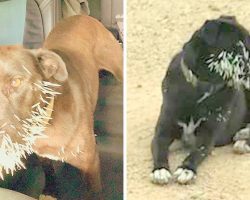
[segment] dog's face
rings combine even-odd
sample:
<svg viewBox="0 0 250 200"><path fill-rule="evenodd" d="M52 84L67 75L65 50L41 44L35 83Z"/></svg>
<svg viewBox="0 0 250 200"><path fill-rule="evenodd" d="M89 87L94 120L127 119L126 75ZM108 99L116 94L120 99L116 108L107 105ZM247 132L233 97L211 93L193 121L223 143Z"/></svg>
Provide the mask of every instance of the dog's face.
<svg viewBox="0 0 250 200"><path fill-rule="evenodd" d="M192 71L200 80L207 81L213 83L220 83L226 80L232 79L233 74L226 74L232 72L226 70L231 68L237 69L236 65L244 64L244 68L249 59L249 56L244 56L245 52L249 51L250 47L250 40L249 33L240 25L238 23L234 17L221 17L215 20L207 20L204 24L199 30L195 32L190 41L184 45L184 60ZM237 76L241 77L240 76L239 72ZM222 72L220 71L222 68Z"/></svg>
<svg viewBox="0 0 250 200"><path fill-rule="evenodd" d="M1 107L0 112L0 176L2 176L2 169L4 169L7 173L15 171L16 169L21 168L23 164L21 160L28 153L32 153L32 145L35 139L43 136L45 128L51 116L51 111L49 107L54 97L59 93L56 91L60 83L65 82L68 76L65 64L58 55L50 51L41 49L37 50L26 50L21 47L11 46L0 47L0 103Z"/></svg>

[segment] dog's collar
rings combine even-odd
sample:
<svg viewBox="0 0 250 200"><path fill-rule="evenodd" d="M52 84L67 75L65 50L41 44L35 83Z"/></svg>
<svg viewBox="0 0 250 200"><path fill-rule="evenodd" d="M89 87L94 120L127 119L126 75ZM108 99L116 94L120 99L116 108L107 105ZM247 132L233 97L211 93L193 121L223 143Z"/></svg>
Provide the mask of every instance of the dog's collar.
<svg viewBox="0 0 250 200"><path fill-rule="evenodd" d="M195 86L196 88L198 81L198 79L189 68L185 63L183 57L181 60L181 66L182 72L187 82L192 84L194 88Z"/></svg>

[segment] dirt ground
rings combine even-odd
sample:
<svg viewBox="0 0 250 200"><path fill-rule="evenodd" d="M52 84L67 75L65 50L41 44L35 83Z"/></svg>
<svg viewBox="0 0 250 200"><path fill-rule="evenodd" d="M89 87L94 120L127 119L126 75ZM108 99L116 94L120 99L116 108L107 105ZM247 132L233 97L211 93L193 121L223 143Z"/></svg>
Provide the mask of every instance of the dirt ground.
<svg viewBox="0 0 250 200"><path fill-rule="evenodd" d="M149 175L152 168L152 160L150 150L150 143L152 138L162 99L160 89L161 82L165 74L168 65L171 59L181 48L184 43L188 40L195 30L203 24L206 19L216 18L221 15L235 15L240 23L241 23L250 31L250 0L167 0L163 1L159 0L127 0L127 48L128 52L127 57L127 161L127 200L141 199L158 200L164 199L171 200L242 200L249 199L250 191L250 155L235 155L232 151L232 145L216 149L213 153L200 167L198 171L198 177L193 185L182 186L172 183L166 186L162 186L154 185L150 183ZM180 164L184 157L183 151L177 147L173 147L170 157L170 166L172 171Z"/></svg>

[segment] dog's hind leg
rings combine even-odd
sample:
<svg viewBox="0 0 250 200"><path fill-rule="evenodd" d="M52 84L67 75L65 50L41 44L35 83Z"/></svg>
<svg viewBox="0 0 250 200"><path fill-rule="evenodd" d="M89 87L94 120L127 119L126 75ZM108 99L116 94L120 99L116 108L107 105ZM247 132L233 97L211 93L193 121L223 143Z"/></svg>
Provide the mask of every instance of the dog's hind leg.
<svg viewBox="0 0 250 200"><path fill-rule="evenodd" d="M176 124L174 121L174 117L172 117L169 111L163 103L161 110L161 112L157 123L155 131L155 135L152 141L151 146L152 156L153 154L154 167L152 172L150 176L151 176L151 180L153 183L160 184L166 184L170 181L171 177L171 174L169 168L168 159L168 155L169 147L176 137L178 130L177 122Z"/></svg>
<svg viewBox="0 0 250 200"><path fill-rule="evenodd" d="M235 143L234 144L233 149L235 153L243 154L246 153L250 153L250 124L249 124L244 128L240 129L235 135L233 139L234 139Z"/></svg>
<svg viewBox="0 0 250 200"><path fill-rule="evenodd" d="M245 126L238 131L235 135L233 139L234 140L234 144L233 149L235 153L243 154L246 153L250 153L250 91L247 90L243 92L245 92L245 96L247 105L248 111L245 117Z"/></svg>

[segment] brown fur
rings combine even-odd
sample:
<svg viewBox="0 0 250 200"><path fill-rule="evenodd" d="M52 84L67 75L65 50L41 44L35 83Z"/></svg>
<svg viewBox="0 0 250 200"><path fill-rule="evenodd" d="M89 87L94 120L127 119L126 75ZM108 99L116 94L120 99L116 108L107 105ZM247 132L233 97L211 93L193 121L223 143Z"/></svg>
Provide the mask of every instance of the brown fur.
<svg viewBox="0 0 250 200"><path fill-rule="evenodd" d="M56 154L61 145L65 146L66 159L65 161L80 169L88 175L90 183L95 192L101 189L99 169L99 157L96 148L95 136L93 130L93 113L97 102L98 86L99 82L98 77L98 73L100 69L105 69L113 73L117 78L121 80L123 75L122 66L122 52L121 48L110 32L105 29L101 23L91 17L83 16L75 16L67 19L57 25L49 35L44 44L43 48L63 51L68 57L68 63L67 68L74 66L74 70L68 69L70 74L65 89L67 92L57 98L55 105L55 110L53 118L53 126L49 127L47 133L50 137L50 143L46 140L42 141L38 141L36 147L39 152L43 153ZM73 157L70 152L76 150L77 145L80 145L80 149L83 153L78 155L77 157Z"/></svg>
<svg viewBox="0 0 250 200"><path fill-rule="evenodd" d="M38 50L25 50L19 47L0 47L0 60L4 60L7 55L12 55L30 70L35 78L31 77L28 82L34 79L41 79L53 82L59 82L62 86L59 91L63 94L56 96L52 116L53 118L46 130L47 139L37 139L35 143L34 148L37 154L42 156L51 155L59 157L74 166L83 171L86 175L92 192L97 193L101 191L101 186L99 166L99 159L93 128L93 116L97 100L98 90L99 84L98 73L101 68L109 71L121 81L123 75L122 58L122 49L110 32L105 29L103 25L93 18L86 16L73 16L57 24L44 43L43 48ZM36 100L36 95L28 95L33 101L27 102L27 106L23 106L19 114L26 113L24 109ZM61 149L63 146L65 154L59 155L58 153ZM7 61L11 63L12 57L7 56ZM51 52L51 51L56 52L61 58ZM77 148L79 144L80 154Z"/></svg>

